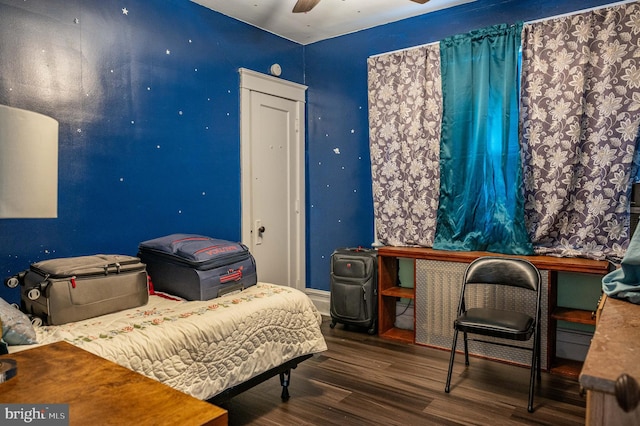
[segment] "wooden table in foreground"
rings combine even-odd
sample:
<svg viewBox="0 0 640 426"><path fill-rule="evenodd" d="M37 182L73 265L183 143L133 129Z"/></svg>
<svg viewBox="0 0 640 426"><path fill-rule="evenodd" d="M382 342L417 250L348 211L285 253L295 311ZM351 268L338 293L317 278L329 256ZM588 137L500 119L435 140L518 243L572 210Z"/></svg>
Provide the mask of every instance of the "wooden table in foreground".
<svg viewBox="0 0 640 426"><path fill-rule="evenodd" d="M599 310L595 333L590 346L579 380L581 385L587 392L586 425L591 426L609 425L614 426L635 426L640 424L640 405L629 412L624 412L617 402L615 386L617 379L624 373L640 381L640 306L623 300L604 297Z"/></svg>
<svg viewBox="0 0 640 426"><path fill-rule="evenodd" d="M4 383L0 383L0 403L33 404L69 404L69 425L124 425L128 424L145 425L228 425L228 415L226 410L192 397L154 380L65 342L59 342L0 357L17 361L17 376Z"/></svg>

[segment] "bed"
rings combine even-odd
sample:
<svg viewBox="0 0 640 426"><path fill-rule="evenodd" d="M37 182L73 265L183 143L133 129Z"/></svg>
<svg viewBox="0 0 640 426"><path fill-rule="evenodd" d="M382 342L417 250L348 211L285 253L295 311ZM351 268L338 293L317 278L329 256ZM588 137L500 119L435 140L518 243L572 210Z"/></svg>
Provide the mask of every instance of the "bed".
<svg viewBox="0 0 640 426"><path fill-rule="evenodd" d="M292 288L261 282L239 293L205 301L186 301L161 295L150 295L148 305L82 321L56 326L35 327L37 346L63 340L139 373L159 381L199 399L220 403L272 376L279 375L283 386L282 399L288 399L288 377L291 369L312 355L326 350L326 344L320 330L321 316L309 298L302 292ZM29 349L35 345L10 346L10 352Z"/></svg>

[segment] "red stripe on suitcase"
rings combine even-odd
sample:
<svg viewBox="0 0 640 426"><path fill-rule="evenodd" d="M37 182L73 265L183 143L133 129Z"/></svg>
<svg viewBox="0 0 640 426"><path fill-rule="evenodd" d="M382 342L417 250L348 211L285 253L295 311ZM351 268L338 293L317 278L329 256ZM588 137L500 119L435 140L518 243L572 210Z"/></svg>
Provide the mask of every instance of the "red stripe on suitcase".
<svg viewBox="0 0 640 426"><path fill-rule="evenodd" d="M226 275L220 277L220 281L221 283L225 283L233 281L238 281L242 279L243 273L242 274L243 267L241 266L240 268L236 270L230 269Z"/></svg>

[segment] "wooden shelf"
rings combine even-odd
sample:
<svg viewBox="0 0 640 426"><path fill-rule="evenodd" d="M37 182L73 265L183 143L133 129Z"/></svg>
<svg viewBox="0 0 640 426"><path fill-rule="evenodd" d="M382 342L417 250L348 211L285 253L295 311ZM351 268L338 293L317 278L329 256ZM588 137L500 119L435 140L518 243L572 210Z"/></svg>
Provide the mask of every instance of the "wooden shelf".
<svg viewBox="0 0 640 426"><path fill-rule="evenodd" d="M413 344L414 342L414 330L408 330L396 328L390 328L390 329L380 334L381 337L389 339L403 342Z"/></svg>
<svg viewBox="0 0 640 426"><path fill-rule="evenodd" d="M582 369L583 363L579 361L555 357L550 367L549 371L551 374L555 374L566 377L569 377L577 380Z"/></svg>
<svg viewBox="0 0 640 426"><path fill-rule="evenodd" d="M414 299L414 288L408 288L396 286L380 290L380 295L387 297L394 297L401 298Z"/></svg>
<svg viewBox="0 0 640 426"><path fill-rule="evenodd" d="M378 289L379 305L378 332L380 336L385 338L403 342L413 344L415 340L415 335L414 330L399 329L395 327L396 315L396 303L399 298L414 299L415 295L414 288L400 287L398 279L398 262L396 257L392 256L381 256L379 252L378 263Z"/></svg>
<svg viewBox="0 0 640 426"><path fill-rule="evenodd" d="M564 321L573 323L577 323L595 326L596 322L594 312L586 310L575 309L569 308L558 307L552 312L551 317L556 320Z"/></svg>

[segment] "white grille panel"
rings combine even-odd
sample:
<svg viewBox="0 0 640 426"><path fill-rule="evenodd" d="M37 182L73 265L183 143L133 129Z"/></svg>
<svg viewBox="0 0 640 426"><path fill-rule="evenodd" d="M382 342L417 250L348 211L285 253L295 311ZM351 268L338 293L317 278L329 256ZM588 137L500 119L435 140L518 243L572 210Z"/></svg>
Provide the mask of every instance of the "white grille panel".
<svg viewBox="0 0 640 426"><path fill-rule="evenodd" d="M417 344L450 349L453 337L453 322L457 312L462 282L467 265L466 263L425 260L417 259L416 264L415 299L416 319L415 340ZM501 289L498 294L492 289L493 294L489 294L480 286L475 286L468 300L469 305L472 301L483 302L488 298L498 301L492 305L496 308L535 310L535 297L531 295L523 297L520 289ZM531 352L505 347L469 341L469 353L529 366L531 360ZM542 280L541 357L541 367L546 370L547 339L546 335L547 325L548 296L547 291L549 274L545 271L541 271ZM463 350L462 334L459 334L457 350ZM533 343L532 339L525 344L530 348Z"/></svg>

